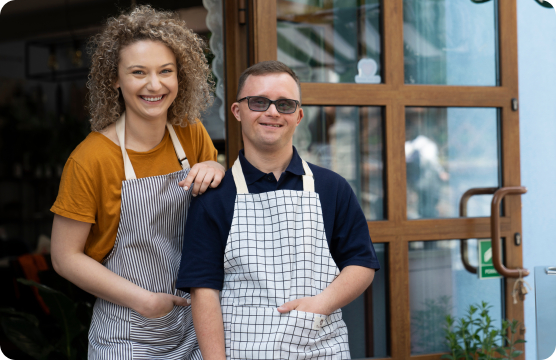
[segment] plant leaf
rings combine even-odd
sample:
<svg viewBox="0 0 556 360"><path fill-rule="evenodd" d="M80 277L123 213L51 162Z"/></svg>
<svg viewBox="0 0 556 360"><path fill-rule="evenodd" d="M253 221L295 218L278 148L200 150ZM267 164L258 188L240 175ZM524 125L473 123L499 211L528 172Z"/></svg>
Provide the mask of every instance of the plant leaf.
<svg viewBox="0 0 556 360"><path fill-rule="evenodd" d="M518 339L513 343L515 344L519 344L526 343L526 340L522 339Z"/></svg>
<svg viewBox="0 0 556 360"><path fill-rule="evenodd" d="M522 354L523 352L524 351L516 350L511 353L511 358L515 358Z"/></svg>
<svg viewBox="0 0 556 360"><path fill-rule="evenodd" d="M74 302L61 292L30 280L22 279L18 279L18 282L29 286L33 286L37 288L46 304L49 308L52 316L57 320L64 335L65 339L63 347L59 348L69 357L71 353L71 341L80 333L83 328L79 321L75 310L76 306Z"/></svg>
<svg viewBox="0 0 556 360"><path fill-rule="evenodd" d="M46 359L53 348L44 337L34 322L21 317L3 317L1 321L2 328L7 338L21 350L35 359Z"/></svg>
<svg viewBox="0 0 556 360"><path fill-rule="evenodd" d="M38 319L33 315L28 313L16 311L15 309L11 308L0 308L0 316L13 317L18 317L23 318L32 323L37 327L39 326Z"/></svg>

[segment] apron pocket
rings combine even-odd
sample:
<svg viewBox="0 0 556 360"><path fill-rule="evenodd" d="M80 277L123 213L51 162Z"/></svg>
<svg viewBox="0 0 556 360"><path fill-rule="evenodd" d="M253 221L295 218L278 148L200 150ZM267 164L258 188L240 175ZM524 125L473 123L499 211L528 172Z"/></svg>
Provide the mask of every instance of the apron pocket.
<svg viewBox="0 0 556 360"><path fill-rule="evenodd" d="M134 358L143 359L143 358L154 359L161 359L166 358L177 351L181 351L180 348L184 346L189 332L191 331L192 341L195 341L190 307L174 306L171 312L162 317L152 319L144 317L133 310L130 311L130 339L133 344L133 354Z"/></svg>
<svg viewBox="0 0 556 360"><path fill-rule="evenodd" d="M292 310L286 319L286 323L281 336L280 347L282 358L311 359L336 359L340 349L338 341L338 321L331 321L331 317L302 311Z"/></svg>
<svg viewBox="0 0 556 360"><path fill-rule="evenodd" d="M230 354L232 359L279 359L276 355L276 337L282 327L281 325L283 316L273 307L249 307L233 306L232 311L230 329L230 340L231 338Z"/></svg>

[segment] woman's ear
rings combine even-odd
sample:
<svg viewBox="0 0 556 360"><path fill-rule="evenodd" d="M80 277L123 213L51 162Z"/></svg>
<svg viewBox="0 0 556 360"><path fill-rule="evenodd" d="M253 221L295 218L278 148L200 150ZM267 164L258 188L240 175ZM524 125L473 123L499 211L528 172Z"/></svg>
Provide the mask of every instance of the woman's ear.
<svg viewBox="0 0 556 360"><path fill-rule="evenodd" d="M119 81L119 80L118 78L114 84L114 87L116 90L120 88Z"/></svg>

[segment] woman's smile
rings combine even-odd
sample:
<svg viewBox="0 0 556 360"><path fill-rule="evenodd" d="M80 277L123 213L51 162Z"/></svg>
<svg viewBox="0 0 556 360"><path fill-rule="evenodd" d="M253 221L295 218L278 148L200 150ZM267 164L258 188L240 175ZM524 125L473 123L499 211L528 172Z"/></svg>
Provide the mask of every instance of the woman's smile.
<svg viewBox="0 0 556 360"><path fill-rule="evenodd" d="M139 97L147 103L150 104L159 104L163 101L161 100L167 95L163 94L165 95L139 95Z"/></svg>

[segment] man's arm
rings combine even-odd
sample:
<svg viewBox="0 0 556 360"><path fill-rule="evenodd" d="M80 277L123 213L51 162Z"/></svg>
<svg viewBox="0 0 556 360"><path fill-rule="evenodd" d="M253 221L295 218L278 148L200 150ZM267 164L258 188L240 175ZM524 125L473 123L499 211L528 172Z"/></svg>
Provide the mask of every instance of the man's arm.
<svg viewBox="0 0 556 360"><path fill-rule="evenodd" d="M192 311L194 326L202 355L204 360L226 360L225 350L224 327L222 314L220 304L219 291L208 288L191 288Z"/></svg>
<svg viewBox="0 0 556 360"><path fill-rule="evenodd" d="M370 285L374 277L375 271L376 270L360 266L352 265L344 268L336 279L321 293L312 297L305 297L288 302L277 308L280 313L286 313L292 310L296 310L324 315L328 315L340 308L350 303L365 291Z"/></svg>

